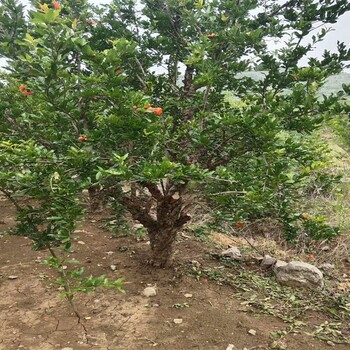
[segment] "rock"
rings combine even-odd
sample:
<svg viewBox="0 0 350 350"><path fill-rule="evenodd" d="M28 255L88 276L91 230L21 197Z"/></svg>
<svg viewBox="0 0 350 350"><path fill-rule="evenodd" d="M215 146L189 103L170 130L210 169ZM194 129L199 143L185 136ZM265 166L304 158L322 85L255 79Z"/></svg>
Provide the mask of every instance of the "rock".
<svg viewBox="0 0 350 350"><path fill-rule="evenodd" d="M287 264L285 262L278 264L278 260L274 268L274 272L276 276L277 281L283 285L294 287L302 287L312 289L323 286L323 275L321 271L316 267L310 264L302 262L297 261L293 261Z"/></svg>
<svg viewBox="0 0 350 350"><path fill-rule="evenodd" d="M117 269L117 266L113 264L111 266L110 264L110 268L113 272L114 271Z"/></svg>
<svg viewBox="0 0 350 350"><path fill-rule="evenodd" d="M60 350L73 350L73 348L69 347L65 347Z"/></svg>
<svg viewBox="0 0 350 350"><path fill-rule="evenodd" d="M278 260L268 255L265 255L261 262L261 267L265 268L269 268L273 266L277 261Z"/></svg>
<svg viewBox="0 0 350 350"><path fill-rule="evenodd" d="M320 264L319 269L320 269L327 273L328 273L335 269L335 265L329 263L325 263L321 265Z"/></svg>
<svg viewBox="0 0 350 350"><path fill-rule="evenodd" d="M242 257L240 250L236 247L231 247L221 253L222 256L229 257L232 259L236 260L240 260Z"/></svg>
<svg viewBox="0 0 350 350"><path fill-rule="evenodd" d="M320 248L322 249L320 250L325 251L329 251L330 250L330 246L326 245Z"/></svg>
<svg viewBox="0 0 350 350"><path fill-rule="evenodd" d="M9 281L10 280L14 280L18 278L19 277L15 275L12 275L8 276Z"/></svg>
<svg viewBox="0 0 350 350"><path fill-rule="evenodd" d="M184 294L185 298L192 298L193 295L189 293L185 293L187 294Z"/></svg>
<svg viewBox="0 0 350 350"><path fill-rule="evenodd" d="M147 297L152 297L157 295L157 292L155 288L153 287L146 287L143 292L143 295Z"/></svg>
<svg viewBox="0 0 350 350"><path fill-rule="evenodd" d="M174 319L173 321L175 324L179 324L183 323L183 319L179 318L178 319Z"/></svg>
<svg viewBox="0 0 350 350"><path fill-rule="evenodd" d="M85 245L85 242L83 241L78 241L77 244L84 245Z"/></svg>
<svg viewBox="0 0 350 350"><path fill-rule="evenodd" d="M248 334L255 336L257 332L256 330L252 329L251 328L248 332Z"/></svg>
<svg viewBox="0 0 350 350"><path fill-rule="evenodd" d="M235 350L235 346L233 344L229 344L226 349L227 350Z"/></svg>
<svg viewBox="0 0 350 350"><path fill-rule="evenodd" d="M281 260L277 260L273 268L273 271L276 273L277 270L282 267L287 265L287 262Z"/></svg>
<svg viewBox="0 0 350 350"><path fill-rule="evenodd" d="M335 343L331 342L333 341L328 340L327 343L327 345L331 346L335 346Z"/></svg>

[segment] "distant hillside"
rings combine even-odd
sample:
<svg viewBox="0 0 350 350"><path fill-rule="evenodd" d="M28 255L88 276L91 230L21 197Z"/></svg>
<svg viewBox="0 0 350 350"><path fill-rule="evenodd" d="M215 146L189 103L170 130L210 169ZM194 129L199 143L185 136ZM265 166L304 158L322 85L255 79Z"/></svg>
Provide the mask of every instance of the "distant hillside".
<svg viewBox="0 0 350 350"><path fill-rule="evenodd" d="M320 94L328 95L332 93L336 93L337 91L342 90L342 85L345 84L350 84L350 74L348 73L342 72L342 73L332 76L328 78L326 83L325 84L320 90Z"/></svg>
<svg viewBox="0 0 350 350"><path fill-rule="evenodd" d="M350 74L345 72L342 72L342 73L332 76L328 78L326 83L325 84L320 90L320 95L328 95L332 93L336 93L337 91L342 90L342 84L350 84ZM248 72L238 74L238 77L243 76L250 77L253 79L259 80L263 78L264 74L264 72L254 71L246 71Z"/></svg>

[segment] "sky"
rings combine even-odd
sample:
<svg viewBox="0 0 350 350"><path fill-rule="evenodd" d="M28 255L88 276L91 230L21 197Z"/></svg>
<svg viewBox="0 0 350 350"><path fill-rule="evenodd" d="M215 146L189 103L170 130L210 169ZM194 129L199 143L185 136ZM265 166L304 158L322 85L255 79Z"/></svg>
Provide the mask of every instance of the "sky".
<svg viewBox="0 0 350 350"><path fill-rule="evenodd" d="M320 43L315 47L313 51L309 56L312 57L316 57L320 58L325 50L336 51L336 45L337 41L344 42L348 46L350 46L350 11L340 17L337 23L327 26L333 29L327 36L324 41ZM98 4L105 4L109 2L108 0L90 0L90 3L97 5ZM271 49L275 49L283 46L283 42L277 43L271 42ZM26 0L20 0L24 5L28 5L30 1ZM306 57L300 64L304 64L308 61ZM282 3L286 0L277 0ZM0 60L0 66L4 63ZM347 71L350 72L350 70Z"/></svg>

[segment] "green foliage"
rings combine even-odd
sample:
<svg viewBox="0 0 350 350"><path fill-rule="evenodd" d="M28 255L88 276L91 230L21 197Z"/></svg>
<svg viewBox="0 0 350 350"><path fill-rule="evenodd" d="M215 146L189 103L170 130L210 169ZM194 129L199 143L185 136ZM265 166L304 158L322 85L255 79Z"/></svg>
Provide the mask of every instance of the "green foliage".
<svg viewBox="0 0 350 350"><path fill-rule="evenodd" d="M176 233L189 219L185 193L198 184L205 187L210 194L227 193L213 197L221 217L248 222L264 217L276 217L289 225L295 222L294 204L299 200L308 181L324 163L324 147L313 138L313 132L335 115L344 115L347 107L339 101L347 92L320 97L319 92L327 78L343 69L350 57L350 52L343 43L338 43L338 53L325 52L321 59L312 58L305 68L297 64L329 32L323 29L314 34L315 23L333 23L349 9L349 2L292 1L280 6L274 1L246 1L242 3L227 1L207 1L143 0L140 6L131 0L117 0L100 8L93 8L86 0L72 1L34 3L26 19L22 8L15 0L7 0L0 7L1 56L10 60L7 72L1 73L0 98L0 134L4 151L0 158L0 190L17 205L19 229L26 228L39 247L58 244L70 249L70 236L83 213L82 205L77 198L83 189L102 188L119 212L121 204L148 230L154 251L158 236L166 232L171 239L164 238L170 248ZM334 235L319 223L305 228L309 235L318 236L314 231L321 230L328 237ZM272 39L286 40L286 45L275 52L270 52L267 42ZM261 79L257 80L244 73L258 65L264 68ZM24 196L33 201L32 205L21 206L18 199ZM311 35L312 44L302 40ZM289 234L289 238L297 238L297 233Z"/></svg>
<svg viewBox="0 0 350 350"><path fill-rule="evenodd" d="M124 278L120 278L113 280L108 279L105 275L101 275L97 277L89 276L84 278L84 267L80 267L75 269L71 269L66 271L67 266L63 265L64 261L56 257L52 256L51 257L43 262L43 263L55 268L56 268L62 277L58 278L55 283L55 284L64 289L61 293L64 296L68 297L69 299L73 299L74 293L79 292L85 292L85 293L94 291L98 288L113 288L119 292L124 293L125 292L123 288ZM80 263L76 260L71 260L67 263L74 264Z"/></svg>

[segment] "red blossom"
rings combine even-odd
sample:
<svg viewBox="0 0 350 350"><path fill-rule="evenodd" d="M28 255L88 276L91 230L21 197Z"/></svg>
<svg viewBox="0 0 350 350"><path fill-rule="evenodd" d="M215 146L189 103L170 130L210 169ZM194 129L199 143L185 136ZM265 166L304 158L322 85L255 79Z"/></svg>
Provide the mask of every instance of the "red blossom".
<svg viewBox="0 0 350 350"><path fill-rule="evenodd" d="M32 95L33 93L33 91L26 89L23 91L22 90L22 94L26 96Z"/></svg>
<svg viewBox="0 0 350 350"><path fill-rule="evenodd" d="M245 222L239 221L237 222L235 223L237 224L235 224L237 228L243 228L245 224L243 223Z"/></svg>
<svg viewBox="0 0 350 350"><path fill-rule="evenodd" d="M315 256L313 254L309 254L308 256L308 260L312 261L315 260Z"/></svg>
<svg viewBox="0 0 350 350"><path fill-rule="evenodd" d="M59 10L57 9L61 9L61 8L60 4L56 1L55 0L53 1L52 2L54 9Z"/></svg>
<svg viewBox="0 0 350 350"><path fill-rule="evenodd" d="M153 113L157 115L161 115L163 113L163 109L159 107L154 107L148 106L146 109L153 112Z"/></svg>

